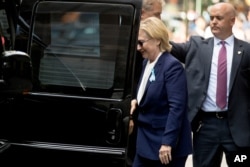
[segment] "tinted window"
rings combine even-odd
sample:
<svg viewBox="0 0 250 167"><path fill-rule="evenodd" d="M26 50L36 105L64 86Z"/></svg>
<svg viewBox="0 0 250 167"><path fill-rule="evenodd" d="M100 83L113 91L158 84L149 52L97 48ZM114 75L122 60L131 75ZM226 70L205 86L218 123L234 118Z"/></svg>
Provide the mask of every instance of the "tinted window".
<svg viewBox="0 0 250 167"><path fill-rule="evenodd" d="M125 81L127 73L127 66L129 51L129 45L131 37L131 33L133 18L133 6L129 5L117 4L75 3L42 2L37 5L34 26L34 33L42 42L44 46L40 47L37 43L33 43L31 49L32 62L33 66L34 82L35 83L34 90L39 90L56 93L66 93L121 98L123 90L126 86Z"/></svg>

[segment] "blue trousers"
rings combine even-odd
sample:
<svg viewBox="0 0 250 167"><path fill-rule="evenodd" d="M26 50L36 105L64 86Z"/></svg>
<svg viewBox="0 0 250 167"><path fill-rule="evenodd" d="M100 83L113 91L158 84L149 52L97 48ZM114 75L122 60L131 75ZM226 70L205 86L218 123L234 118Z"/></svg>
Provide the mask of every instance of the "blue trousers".
<svg viewBox="0 0 250 167"><path fill-rule="evenodd" d="M162 164L160 161L161 160L152 160L145 158L142 157L137 154L136 153L132 167L185 167L186 159L187 161L187 156L183 157L172 157L172 161L167 165Z"/></svg>

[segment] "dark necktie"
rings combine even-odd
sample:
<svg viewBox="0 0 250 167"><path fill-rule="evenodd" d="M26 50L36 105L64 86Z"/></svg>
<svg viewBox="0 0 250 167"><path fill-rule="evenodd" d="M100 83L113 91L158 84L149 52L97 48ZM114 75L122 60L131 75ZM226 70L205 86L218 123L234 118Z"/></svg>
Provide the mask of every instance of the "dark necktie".
<svg viewBox="0 0 250 167"><path fill-rule="evenodd" d="M216 99L216 103L218 107L222 109L226 107L227 99L227 57L227 53L225 45L225 41L221 41L221 44L222 46L219 52L218 63L217 80L217 86Z"/></svg>

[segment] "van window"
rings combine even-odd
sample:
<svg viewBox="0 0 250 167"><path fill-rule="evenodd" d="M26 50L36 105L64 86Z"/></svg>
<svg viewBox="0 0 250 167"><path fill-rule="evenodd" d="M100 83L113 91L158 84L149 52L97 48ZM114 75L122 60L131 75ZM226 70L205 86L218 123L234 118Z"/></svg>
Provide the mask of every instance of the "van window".
<svg viewBox="0 0 250 167"><path fill-rule="evenodd" d="M125 81L128 71L127 67L129 51L129 45L131 38L131 31L133 24L133 6L126 4L102 4L78 2L74 3L60 2L40 2L37 7L34 19L33 34L42 42L44 47L37 46L35 39L31 46L31 53L33 68L34 90L56 93L64 93L85 95L92 96L100 96L120 98L125 87Z"/></svg>

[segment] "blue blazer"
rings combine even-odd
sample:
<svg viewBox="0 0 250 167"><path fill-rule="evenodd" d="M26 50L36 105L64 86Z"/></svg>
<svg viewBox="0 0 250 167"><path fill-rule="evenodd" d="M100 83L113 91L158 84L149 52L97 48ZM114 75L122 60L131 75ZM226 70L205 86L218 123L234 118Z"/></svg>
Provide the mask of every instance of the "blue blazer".
<svg viewBox="0 0 250 167"><path fill-rule="evenodd" d="M169 53L165 52L160 57L154 67L154 74L150 74L143 97L138 107L138 128L137 135L136 150L139 155L146 158L154 160L159 160L159 150L161 145L163 144L172 146L172 156L186 156L192 152L191 128L187 116L187 107L188 99L186 79L184 69L181 63ZM147 62L146 58L143 62L142 76ZM155 79L150 81L151 75L155 75ZM141 81L141 77L137 89L138 90Z"/></svg>

